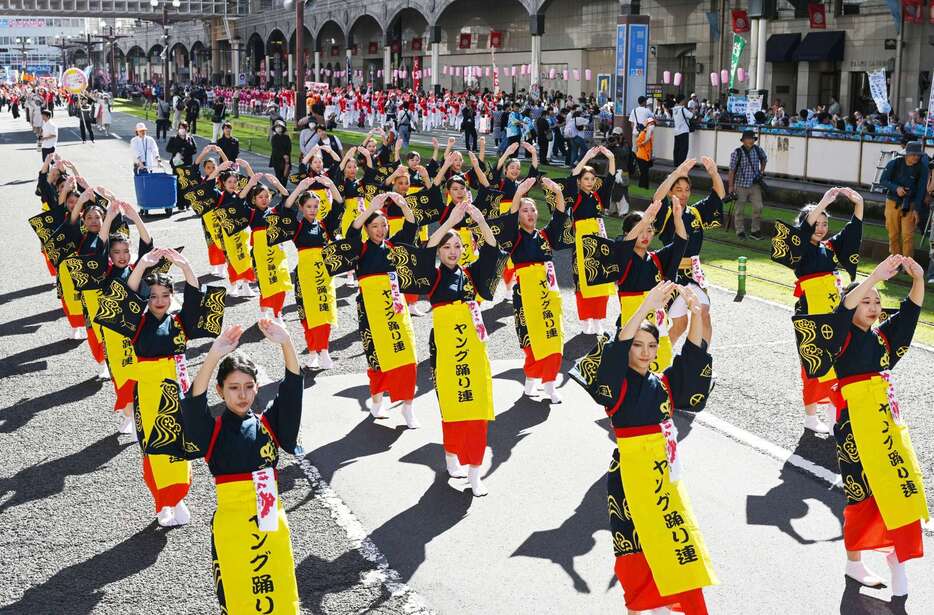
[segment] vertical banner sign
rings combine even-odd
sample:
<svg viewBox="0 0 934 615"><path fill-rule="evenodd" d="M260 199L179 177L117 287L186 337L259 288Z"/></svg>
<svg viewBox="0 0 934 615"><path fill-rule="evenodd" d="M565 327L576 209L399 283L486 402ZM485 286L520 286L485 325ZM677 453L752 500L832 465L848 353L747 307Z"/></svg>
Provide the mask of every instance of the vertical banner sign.
<svg viewBox="0 0 934 615"><path fill-rule="evenodd" d="M932 105L934 105L934 85L930 89L929 101L927 109L925 135L926 140L928 136L931 128L932 123L934 123L934 114L931 113Z"/></svg>
<svg viewBox="0 0 934 615"><path fill-rule="evenodd" d="M745 39L737 34L734 33L731 55L731 59L729 83L729 89L733 89L736 73L739 66L741 57L745 47L746 43Z"/></svg>
<svg viewBox="0 0 934 615"><path fill-rule="evenodd" d="M887 114L892 110L888 100L888 96L886 78L886 74L884 69L880 69L876 71L868 72L869 86L870 92L879 112Z"/></svg>
<svg viewBox="0 0 934 615"><path fill-rule="evenodd" d="M647 80L646 75L648 60L648 46L649 28L648 24L629 24L628 29L627 83L626 90L626 113L638 106L638 97L645 95Z"/></svg>
<svg viewBox="0 0 934 615"><path fill-rule="evenodd" d="M614 111L616 115L625 115L626 62L627 50L627 26L624 24L618 24L616 38L616 58L614 75L615 81Z"/></svg>

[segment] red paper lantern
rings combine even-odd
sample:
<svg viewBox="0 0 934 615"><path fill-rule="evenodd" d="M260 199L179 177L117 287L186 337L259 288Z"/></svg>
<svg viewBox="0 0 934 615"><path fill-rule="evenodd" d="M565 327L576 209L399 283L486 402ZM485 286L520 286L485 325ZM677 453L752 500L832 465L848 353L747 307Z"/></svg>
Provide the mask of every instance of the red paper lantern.
<svg viewBox="0 0 934 615"><path fill-rule="evenodd" d="M743 10L735 9L731 11L732 23L732 29L734 33L746 33L750 31L750 23L747 11Z"/></svg>
<svg viewBox="0 0 934 615"><path fill-rule="evenodd" d="M491 31L489 39L489 46L492 48L501 48L503 40L503 33L496 31Z"/></svg>
<svg viewBox="0 0 934 615"><path fill-rule="evenodd" d="M459 49L468 49L471 47L472 37L471 33L461 33L459 36L459 46L458 44Z"/></svg>

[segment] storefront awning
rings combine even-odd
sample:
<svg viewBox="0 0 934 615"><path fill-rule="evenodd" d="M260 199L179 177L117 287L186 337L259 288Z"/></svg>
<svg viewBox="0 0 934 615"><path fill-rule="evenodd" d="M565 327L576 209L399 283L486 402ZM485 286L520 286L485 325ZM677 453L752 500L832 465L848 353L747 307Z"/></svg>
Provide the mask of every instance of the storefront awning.
<svg viewBox="0 0 934 615"><path fill-rule="evenodd" d="M807 34L798 47L795 56L795 60L800 61L842 61L844 56L845 31L829 31L827 32L812 32Z"/></svg>
<svg viewBox="0 0 934 615"><path fill-rule="evenodd" d="M801 33L772 34L767 41L766 50L766 62L791 62L795 61L794 54L801 41Z"/></svg>

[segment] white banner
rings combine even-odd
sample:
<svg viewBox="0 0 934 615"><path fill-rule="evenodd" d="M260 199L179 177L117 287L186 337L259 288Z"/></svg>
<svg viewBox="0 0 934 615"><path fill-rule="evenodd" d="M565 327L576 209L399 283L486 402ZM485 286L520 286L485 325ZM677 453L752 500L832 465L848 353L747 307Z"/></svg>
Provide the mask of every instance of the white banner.
<svg viewBox="0 0 934 615"><path fill-rule="evenodd" d="M934 121L934 116L932 116L932 109L934 109L934 85L930 89L929 101L927 107L926 124L925 137L927 137L931 126Z"/></svg>
<svg viewBox="0 0 934 615"><path fill-rule="evenodd" d="M758 94L748 94L745 112L747 117L748 124L755 124L755 114L762 110L762 101L763 103L762 95Z"/></svg>
<svg viewBox="0 0 934 615"><path fill-rule="evenodd" d="M878 71L868 72L870 93L880 113L888 113L892 110L888 100L888 95L885 70L880 68Z"/></svg>

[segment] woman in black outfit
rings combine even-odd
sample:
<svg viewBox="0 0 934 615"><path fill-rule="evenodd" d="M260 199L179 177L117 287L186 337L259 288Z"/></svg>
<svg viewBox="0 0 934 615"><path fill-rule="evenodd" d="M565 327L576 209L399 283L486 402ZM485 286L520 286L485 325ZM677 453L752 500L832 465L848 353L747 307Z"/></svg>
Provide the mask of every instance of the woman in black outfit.
<svg viewBox="0 0 934 615"><path fill-rule="evenodd" d="M276 176L283 185L287 184L291 166L290 162L291 148L292 147L291 140L286 131L285 121L278 120L274 123L273 130L273 134L271 138L271 152L269 162L270 167L274 170Z"/></svg>

